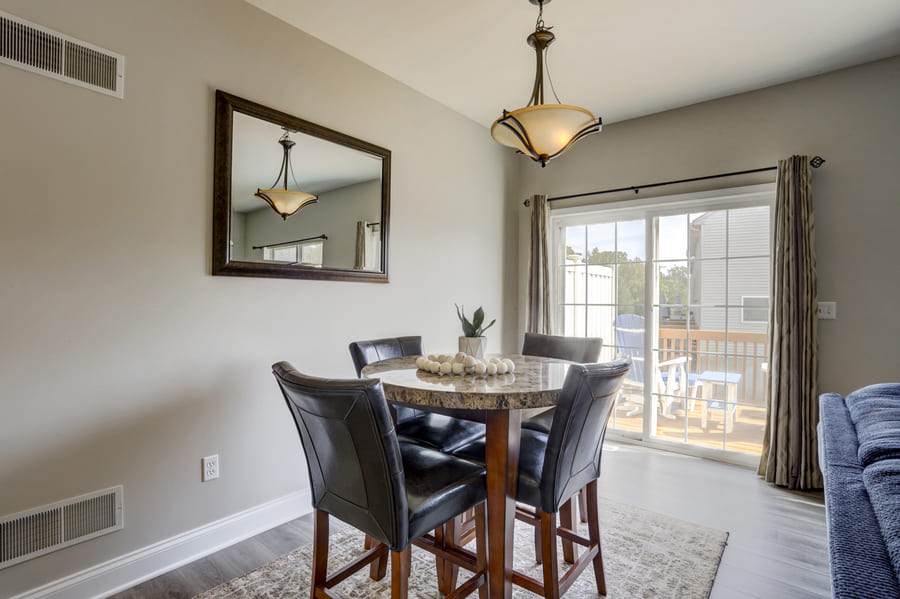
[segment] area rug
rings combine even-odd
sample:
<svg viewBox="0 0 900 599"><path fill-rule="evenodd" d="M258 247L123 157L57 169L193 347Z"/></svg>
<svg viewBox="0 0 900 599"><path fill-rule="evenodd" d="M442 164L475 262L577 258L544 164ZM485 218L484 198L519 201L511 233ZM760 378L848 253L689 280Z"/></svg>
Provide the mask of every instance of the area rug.
<svg viewBox="0 0 900 599"><path fill-rule="evenodd" d="M705 599L709 597L728 534L649 511L600 498L601 540L609 599L658 598ZM309 595L312 546L308 545L200 595L198 599L306 599ZM434 557L415 546L412 551L412 567L408 596L425 599L441 599L437 589ZM390 573L380 582L368 578L368 567L329 591L344 599L390 599ZM328 572L334 572L362 552L362 534L348 526L336 531L333 525L330 543ZM533 528L517 521L515 536L515 567L541 581L541 567L534 562ZM598 597L590 565L565 595L568 599ZM534 598L535 594L514 586L513 597L517 599ZM587 536L586 524L580 524L580 534ZM460 575L460 582L465 581L467 572L463 570ZM561 563L561 573L570 566Z"/></svg>

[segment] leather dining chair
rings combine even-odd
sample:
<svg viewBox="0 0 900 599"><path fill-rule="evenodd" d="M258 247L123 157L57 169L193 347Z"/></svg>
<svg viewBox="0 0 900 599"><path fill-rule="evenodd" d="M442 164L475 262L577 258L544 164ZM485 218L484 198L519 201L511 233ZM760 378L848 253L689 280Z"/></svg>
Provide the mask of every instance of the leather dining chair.
<svg viewBox="0 0 900 599"><path fill-rule="evenodd" d="M411 544L421 547L474 572L473 576L448 596L457 599L481 588L486 583L486 556L484 527L485 467L416 444L398 441L380 381L372 379L352 380L322 379L301 374L285 361L272 365L274 374L295 422L307 462L315 514L313 558L311 580L311 597L321 599L331 598L327 590L368 564L373 564L371 577L378 580L386 576L387 558L390 552L392 599L407 598ZM376 542L359 558L329 577L327 572L329 519L330 515L370 535ZM459 514L472 508L476 511L477 551L475 555L455 548L445 549L428 533Z"/></svg>
<svg viewBox="0 0 900 599"><path fill-rule="evenodd" d="M397 434L399 439L415 443L443 451L450 451L470 442L485 434L485 424L400 406L391 406L396 412ZM370 363L391 358L423 355L422 344L420 335L353 342L349 347L357 375L361 376L362 368Z"/></svg>
<svg viewBox="0 0 900 599"><path fill-rule="evenodd" d="M599 363L603 341L600 337L573 337L549 335L525 332L521 354L525 355L538 356L561 359L579 363ZM548 433L552 422L554 410L550 408L523 420L521 427Z"/></svg>
<svg viewBox="0 0 900 599"><path fill-rule="evenodd" d="M599 476L602 447L608 420L619 389L632 363L628 358L605 363L574 365L569 368L560 396L549 434L529 429L522 429L518 466L517 501L534 509L516 506L516 518L536 526L540 534L543 582L514 571L512 582L548 599L558 599L592 562L598 594L605 595L606 589L600 542L597 483ZM557 515L583 487L587 492L588 539L577 535L570 525L557 526ZM565 551L566 541L584 546L588 549L577 559L572 555L574 564L560 579L557 559L557 536L562 537ZM484 463L485 441L481 439L455 451L453 455L479 463Z"/></svg>

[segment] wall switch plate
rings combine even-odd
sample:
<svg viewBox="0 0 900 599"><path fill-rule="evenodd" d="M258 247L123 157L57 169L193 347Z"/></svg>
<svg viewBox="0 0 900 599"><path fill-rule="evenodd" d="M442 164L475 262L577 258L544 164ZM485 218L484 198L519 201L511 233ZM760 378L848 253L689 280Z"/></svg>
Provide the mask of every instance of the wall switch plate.
<svg viewBox="0 0 900 599"><path fill-rule="evenodd" d="M836 319L836 302L818 302L817 314L819 319Z"/></svg>
<svg viewBox="0 0 900 599"><path fill-rule="evenodd" d="M219 477L219 457L218 454L202 458L202 482L207 482Z"/></svg>

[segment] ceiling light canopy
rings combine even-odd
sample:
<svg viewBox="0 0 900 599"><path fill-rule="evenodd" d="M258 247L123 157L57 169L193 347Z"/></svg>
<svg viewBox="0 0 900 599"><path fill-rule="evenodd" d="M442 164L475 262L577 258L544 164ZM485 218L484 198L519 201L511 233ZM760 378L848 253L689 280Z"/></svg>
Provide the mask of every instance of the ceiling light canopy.
<svg viewBox="0 0 900 599"><path fill-rule="evenodd" d="M578 140L601 130L603 121L584 108L560 103L545 65L547 49L556 37L544 23L542 17L543 5L551 0L528 0L540 6L535 31L527 37L528 44L535 49L537 62L534 85L531 98L527 106L511 111L504 110L502 116L493 123L490 134L498 143L513 148L545 167L548 161L558 156ZM545 71L556 103L544 103L544 79Z"/></svg>
<svg viewBox="0 0 900 599"><path fill-rule="evenodd" d="M263 200L277 213L284 219L294 214L307 204L317 203L317 196L297 190L288 190L288 170L290 172L295 184L299 187L294 177L290 159L290 153L295 143L290 138L288 129L284 128L284 133L279 140L284 152L281 167L276 180L272 185L273 189L260 189L253 195ZM283 177L283 186L280 190L274 188Z"/></svg>

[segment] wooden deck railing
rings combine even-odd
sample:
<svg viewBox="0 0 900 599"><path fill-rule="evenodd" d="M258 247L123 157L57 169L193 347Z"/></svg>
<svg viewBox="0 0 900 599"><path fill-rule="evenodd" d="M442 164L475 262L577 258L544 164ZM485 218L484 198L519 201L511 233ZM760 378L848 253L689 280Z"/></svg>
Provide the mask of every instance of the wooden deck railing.
<svg viewBox="0 0 900 599"><path fill-rule="evenodd" d="M687 329L659 328L659 361L663 361L686 355L690 357L689 372L698 373L709 370L742 374L738 389L737 398L739 402L765 406L765 389L767 373L763 371L762 364L767 361L767 334L729 331L720 331L693 329L689 330L690 344L688 344L688 333Z"/></svg>

